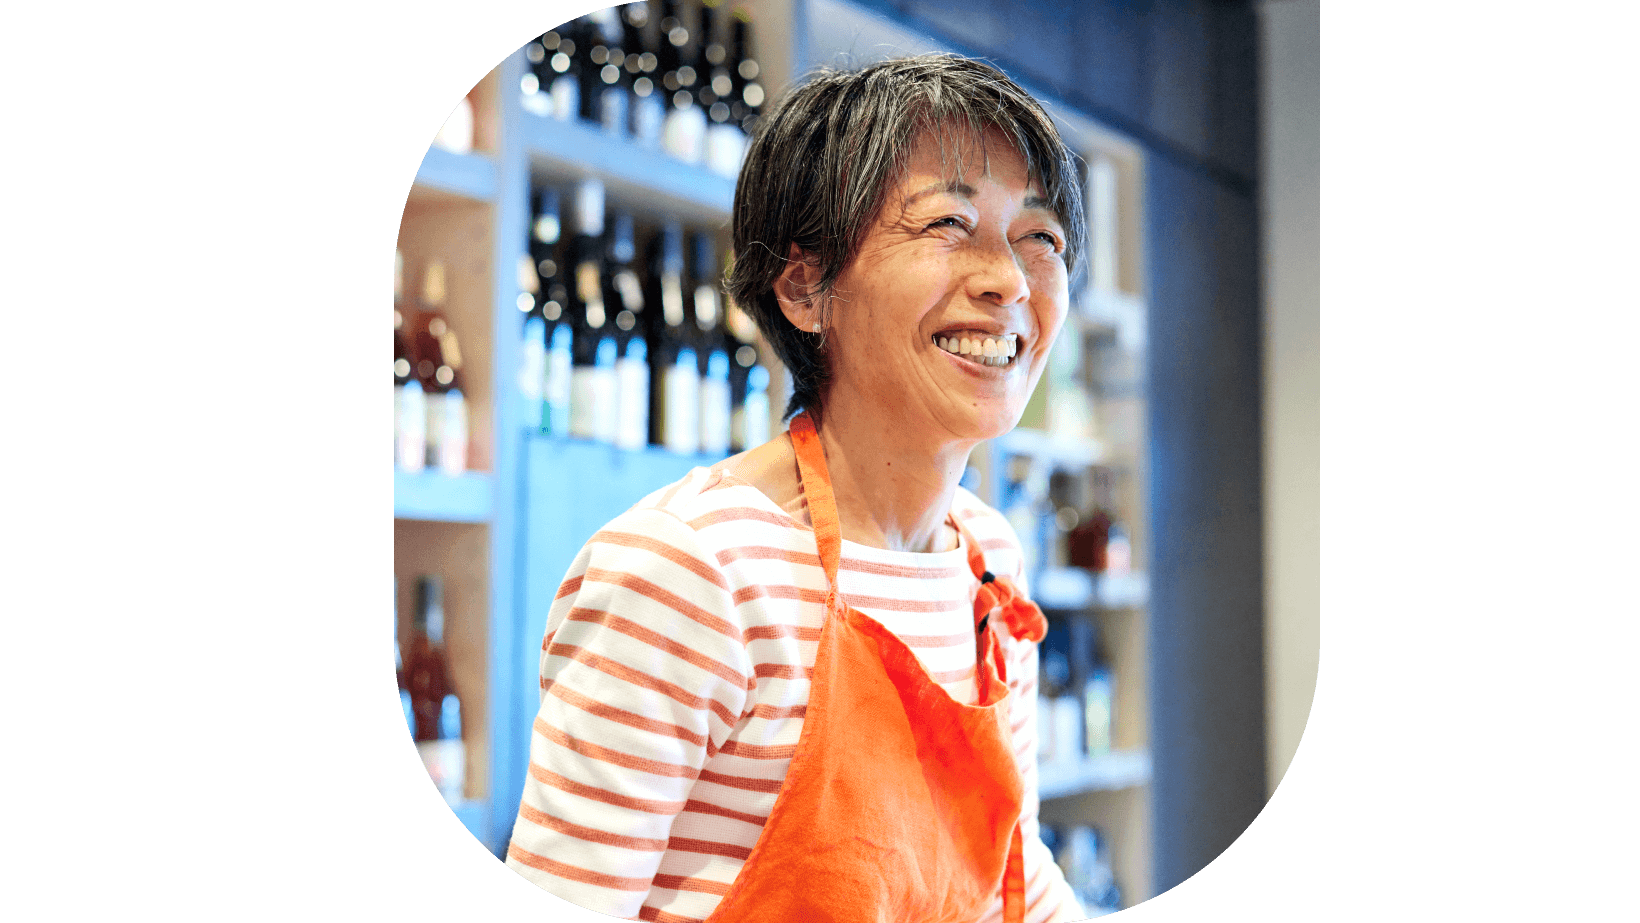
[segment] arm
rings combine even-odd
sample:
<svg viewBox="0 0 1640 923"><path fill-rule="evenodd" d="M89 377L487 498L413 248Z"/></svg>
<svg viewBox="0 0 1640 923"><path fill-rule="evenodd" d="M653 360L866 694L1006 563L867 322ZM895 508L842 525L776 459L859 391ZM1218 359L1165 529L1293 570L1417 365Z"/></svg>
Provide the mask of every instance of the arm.
<svg viewBox="0 0 1640 923"><path fill-rule="evenodd" d="M751 667L726 580L690 528L660 509L637 509L621 516L592 538L573 563L549 615L541 662L541 704L533 726L529 769L506 864L544 889L582 907L618 917L636 918L650 889L677 813L682 809L703 763L725 742L744 704Z"/></svg>

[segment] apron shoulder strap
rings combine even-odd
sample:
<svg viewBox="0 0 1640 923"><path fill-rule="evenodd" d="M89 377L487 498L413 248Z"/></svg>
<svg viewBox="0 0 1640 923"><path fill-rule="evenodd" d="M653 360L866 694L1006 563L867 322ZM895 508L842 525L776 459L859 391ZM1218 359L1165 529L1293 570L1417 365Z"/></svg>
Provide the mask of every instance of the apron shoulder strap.
<svg viewBox="0 0 1640 923"><path fill-rule="evenodd" d="M798 461L801 483L811 522L814 529L820 561L828 582L827 612L834 610L837 599L841 541L840 526L834 494L822 447L816 430L807 412L802 412L792 418L789 429Z"/></svg>

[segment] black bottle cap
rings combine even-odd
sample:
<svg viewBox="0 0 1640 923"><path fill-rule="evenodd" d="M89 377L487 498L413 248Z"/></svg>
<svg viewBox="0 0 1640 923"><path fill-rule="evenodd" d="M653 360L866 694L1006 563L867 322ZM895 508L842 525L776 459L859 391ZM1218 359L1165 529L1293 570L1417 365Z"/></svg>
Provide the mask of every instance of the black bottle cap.
<svg viewBox="0 0 1640 923"><path fill-rule="evenodd" d="M616 264L630 264L635 256L634 230L632 215L622 212L614 212L611 223L610 256Z"/></svg>
<svg viewBox="0 0 1640 923"><path fill-rule="evenodd" d="M660 268L663 273L682 274L684 269L683 240L683 231L678 221L669 219L663 223L658 239L660 252Z"/></svg>
<svg viewBox="0 0 1640 923"><path fill-rule="evenodd" d="M697 232L692 235L692 272L697 283L715 283L718 271L715 262L715 241L709 233Z"/></svg>

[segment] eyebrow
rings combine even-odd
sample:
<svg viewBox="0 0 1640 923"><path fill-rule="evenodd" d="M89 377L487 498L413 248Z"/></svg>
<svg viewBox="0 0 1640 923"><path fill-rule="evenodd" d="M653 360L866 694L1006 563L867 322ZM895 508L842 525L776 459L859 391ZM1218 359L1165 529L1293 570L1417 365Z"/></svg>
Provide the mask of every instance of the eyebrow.
<svg viewBox="0 0 1640 923"><path fill-rule="evenodd" d="M974 188L958 180L952 180L945 183L931 185L908 196L903 203L903 207L908 207L923 198L938 193L953 193L971 199L975 192ZM1054 208L1047 198L1040 196L1029 196L1023 200L1023 207L1030 209L1039 209L1053 212Z"/></svg>

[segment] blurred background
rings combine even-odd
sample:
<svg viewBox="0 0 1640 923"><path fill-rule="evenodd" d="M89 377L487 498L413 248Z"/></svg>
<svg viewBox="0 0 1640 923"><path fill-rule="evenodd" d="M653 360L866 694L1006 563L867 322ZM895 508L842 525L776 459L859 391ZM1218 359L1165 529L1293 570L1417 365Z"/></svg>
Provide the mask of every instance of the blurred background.
<svg viewBox="0 0 1640 923"><path fill-rule="evenodd" d="M1126 908L1185 880L1225 849L1262 808L1294 755L1309 710L1317 663L1319 591L1318 0L1009 2L899 0L657 0L598 10L569 23L546 22L469 92L427 151L401 220L395 281L395 636L406 719L430 774L469 831L502 856L523 785L545 615L573 555L596 529L651 491L777 432L788 392L783 369L716 282L730 259L727 220L745 138L763 107L810 68L944 49L989 59L1043 101L1083 160L1091 246L1063 335L1018 430L975 451L965 483L1010 518L1026 549L1032 588L1053 626L1043 648L1040 769L1044 835L1090 911Z"/></svg>

